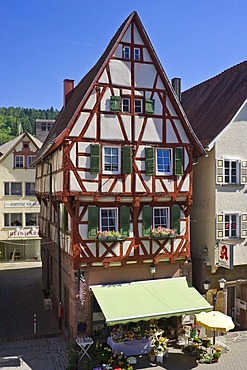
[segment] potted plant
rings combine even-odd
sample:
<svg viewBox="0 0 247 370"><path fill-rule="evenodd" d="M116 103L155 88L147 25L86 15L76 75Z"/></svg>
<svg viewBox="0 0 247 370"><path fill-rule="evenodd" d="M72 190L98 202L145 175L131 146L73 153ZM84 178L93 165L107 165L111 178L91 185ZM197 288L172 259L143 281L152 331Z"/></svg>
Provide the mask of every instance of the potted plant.
<svg viewBox="0 0 247 370"><path fill-rule="evenodd" d="M97 237L97 239L102 241L115 240L123 240L123 239L120 232L118 231L113 230L111 231L99 231Z"/></svg>
<svg viewBox="0 0 247 370"><path fill-rule="evenodd" d="M156 360L157 350L155 347L151 347L149 354L151 362L154 362Z"/></svg>
<svg viewBox="0 0 247 370"><path fill-rule="evenodd" d="M220 353L221 352L215 351L213 354L213 362L218 362L219 361Z"/></svg>

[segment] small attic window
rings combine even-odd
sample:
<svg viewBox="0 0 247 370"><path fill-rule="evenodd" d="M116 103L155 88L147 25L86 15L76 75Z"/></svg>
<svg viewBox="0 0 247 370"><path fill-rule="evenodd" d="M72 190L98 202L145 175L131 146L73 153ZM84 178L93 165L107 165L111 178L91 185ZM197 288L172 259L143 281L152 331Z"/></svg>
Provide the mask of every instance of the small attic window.
<svg viewBox="0 0 247 370"><path fill-rule="evenodd" d="M29 143L24 143L23 146L26 150L29 146Z"/></svg>
<svg viewBox="0 0 247 370"><path fill-rule="evenodd" d="M129 61L130 57L130 47L128 46L124 46L123 49L123 59L128 59Z"/></svg>

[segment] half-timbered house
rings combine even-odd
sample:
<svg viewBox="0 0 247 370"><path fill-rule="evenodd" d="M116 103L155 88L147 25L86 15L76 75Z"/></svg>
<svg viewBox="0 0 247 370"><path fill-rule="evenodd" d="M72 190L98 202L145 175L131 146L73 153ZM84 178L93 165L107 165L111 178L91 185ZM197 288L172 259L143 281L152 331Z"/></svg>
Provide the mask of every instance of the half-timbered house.
<svg viewBox="0 0 247 370"><path fill-rule="evenodd" d="M36 192L41 204L40 232L42 236L43 284L51 293L52 298L59 303L63 326L74 337L78 330L91 333L100 328L104 317L101 304L90 288L96 285L171 278L185 276L191 281L190 244L190 211L192 203L192 172L193 158L205 154L185 115L178 98L164 71L137 13L133 12L123 23L96 64L75 87L72 80L64 80L64 106L40 152L36 167ZM171 311L168 316L178 315L199 310L192 298L188 309ZM159 227L165 228L168 235L159 234Z"/></svg>

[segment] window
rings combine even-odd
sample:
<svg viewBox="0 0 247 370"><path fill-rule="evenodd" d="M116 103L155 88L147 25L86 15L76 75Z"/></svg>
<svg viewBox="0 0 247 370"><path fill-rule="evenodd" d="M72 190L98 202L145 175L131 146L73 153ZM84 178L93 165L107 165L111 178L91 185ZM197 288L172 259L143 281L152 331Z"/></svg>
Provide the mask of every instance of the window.
<svg viewBox="0 0 247 370"><path fill-rule="evenodd" d="M123 58L126 59L130 59L130 47L126 46L124 46L123 49Z"/></svg>
<svg viewBox="0 0 247 370"><path fill-rule="evenodd" d="M34 183L29 182L25 184L25 195L28 196L34 196L35 194L35 183Z"/></svg>
<svg viewBox="0 0 247 370"><path fill-rule="evenodd" d="M137 113L142 113L142 100L140 99L135 99L134 102L134 112Z"/></svg>
<svg viewBox="0 0 247 370"><path fill-rule="evenodd" d="M169 224L168 212L169 214L169 209L167 208L154 208L153 211L153 227L155 228L161 226L166 228L171 226Z"/></svg>
<svg viewBox="0 0 247 370"><path fill-rule="evenodd" d="M221 239L224 238L235 238L240 236L240 215L236 213L237 214L232 214L228 213L230 214L222 214L218 215L217 220L218 221L217 228L217 238Z"/></svg>
<svg viewBox="0 0 247 370"><path fill-rule="evenodd" d="M15 156L15 168L24 168L24 156Z"/></svg>
<svg viewBox="0 0 247 370"><path fill-rule="evenodd" d="M25 216L25 225L28 226L38 226L39 222L39 214L37 213L26 213Z"/></svg>
<svg viewBox="0 0 247 370"><path fill-rule="evenodd" d="M100 210L100 230L103 231L118 231L117 209L118 208L106 209L108 208L103 208L101 209Z"/></svg>
<svg viewBox="0 0 247 370"><path fill-rule="evenodd" d="M27 166L29 169L31 164L35 159L37 157L34 156L27 156Z"/></svg>
<svg viewBox="0 0 247 370"><path fill-rule="evenodd" d="M120 148L118 147L103 147L103 172L109 174L116 174L120 173Z"/></svg>
<svg viewBox="0 0 247 370"><path fill-rule="evenodd" d="M246 161L235 160L227 159L224 160L222 159L218 160L217 161L217 183L226 184L233 184L246 183Z"/></svg>
<svg viewBox="0 0 247 370"><path fill-rule="evenodd" d="M4 183L4 195L22 195L22 183L16 182L17 183L11 182L8 182Z"/></svg>
<svg viewBox="0 0 247 370"><path fill-rule="evenodd" d="M224 177L225 183L233 183L233 184L237 183L237 162L235 161L229 160L225 160L224 163Z"/></svg>
<svg viewBox="0 0 247 370"><path fill-rule="evenodd" d="M4 215L4 227L18 226L22 226L22 214L20 213L7 213L5 214Z"/></svg>
<svg viewBox="0 0 247 370"><path fill-rule="evenodd" d="M122 101L122 111L125 112L130 112L130 99L128 98L123 98Z"/></svg>
<svg viewBox="0 0 247 370"><path fill-rule="evenodd" d="M43 123L41 123L41 131L46 131L47 130L47 126L45 122Z"/></svg>
<svg viewBox="0 0 247 370"><path fill-rule="evenodd" d="M140 60L140 49L138 48L134 48L134 60Z"/></svg>
<svg viewBox="0 0 247 370"><path fill-rule="evenodd" d="M170 175L172 174L172 150L170 149L157 149L156 154L156 170L157 174L161 174Z"/></svg>

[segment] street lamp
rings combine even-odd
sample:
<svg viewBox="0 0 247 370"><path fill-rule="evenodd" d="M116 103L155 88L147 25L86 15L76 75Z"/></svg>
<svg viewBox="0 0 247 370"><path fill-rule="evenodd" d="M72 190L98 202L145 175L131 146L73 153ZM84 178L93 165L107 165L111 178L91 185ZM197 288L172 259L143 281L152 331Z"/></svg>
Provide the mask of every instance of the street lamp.
<svg viewBox="0 0 247 370"><path fill-rule="evenodd" d="M224 290L226 282L227 281L223 278L222 278L218 280L219 285L222 290Z"/></svg>
<svg viewBox="0 0 247 370"><path fill-rule="evenodd" d="M207 292L210 288L210 284L212 283L208 280L205 280L203 283L204 288Z"/></svg>

